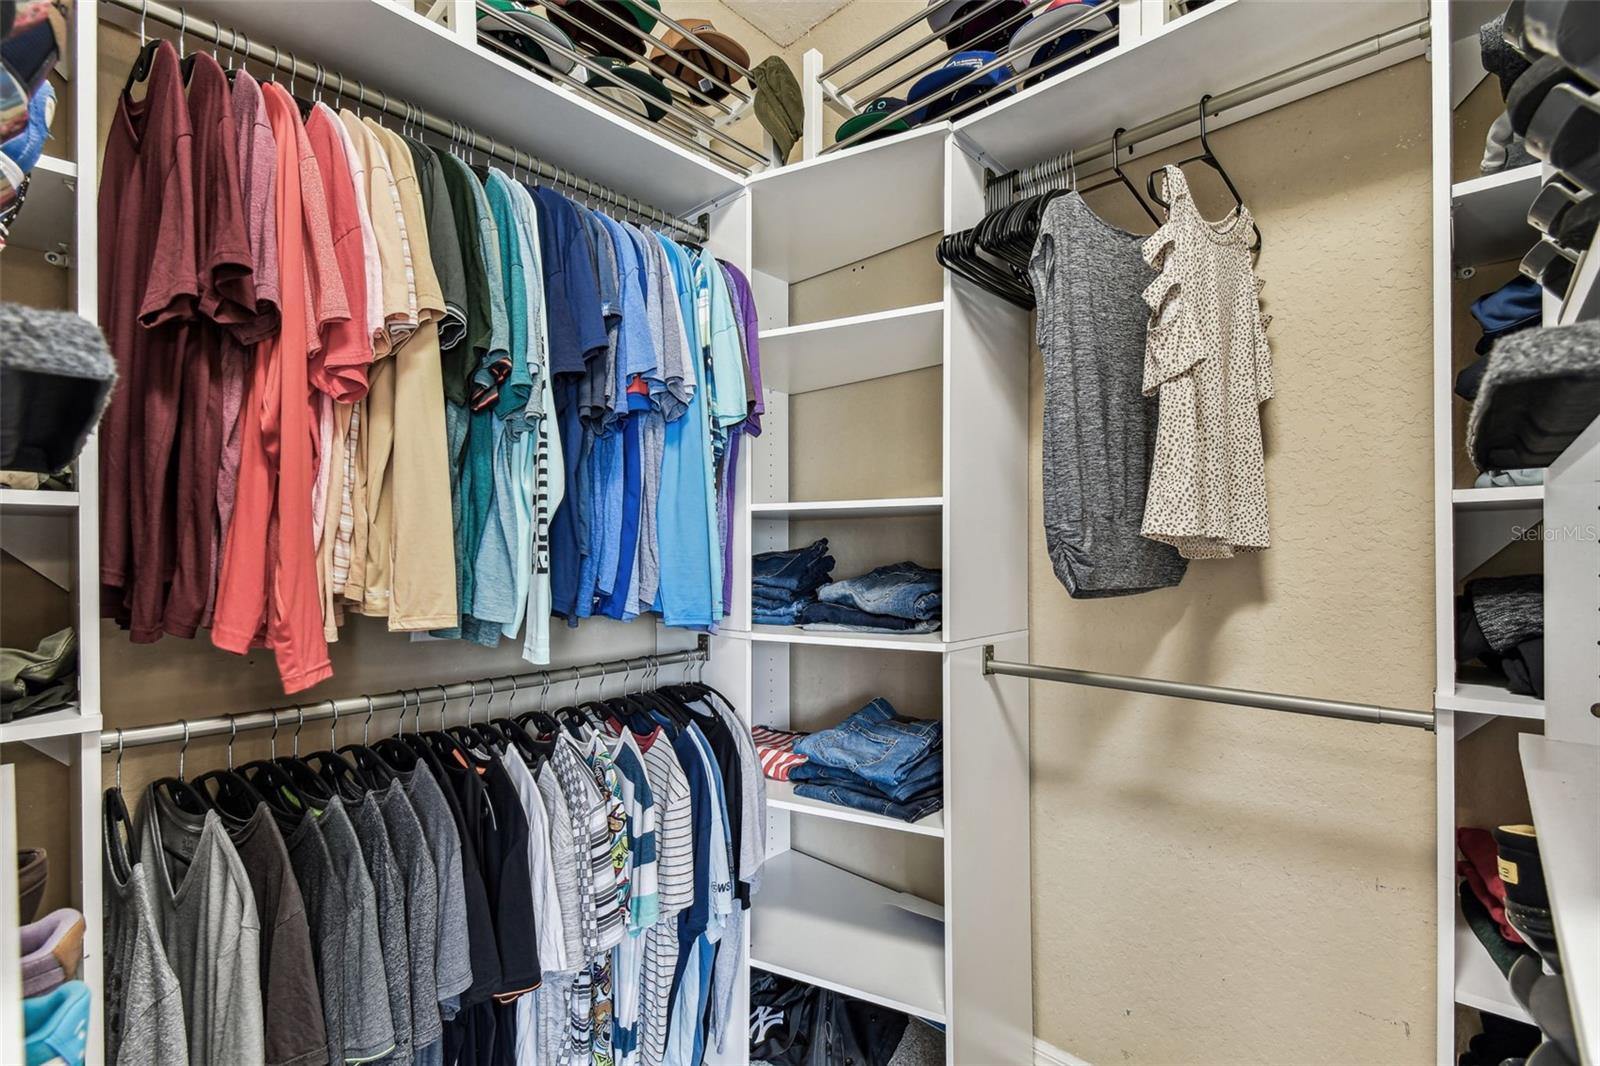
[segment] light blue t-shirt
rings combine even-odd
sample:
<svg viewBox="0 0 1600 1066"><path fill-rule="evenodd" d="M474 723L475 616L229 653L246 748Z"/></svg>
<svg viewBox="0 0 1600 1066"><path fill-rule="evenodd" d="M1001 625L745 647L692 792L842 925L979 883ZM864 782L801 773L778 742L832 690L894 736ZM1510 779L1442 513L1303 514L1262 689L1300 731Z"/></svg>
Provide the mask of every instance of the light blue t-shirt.
<svg viewBox="0 0 1600 1066"><path fill-rule="evenodd" d="M715 499L710 490L712 473L708 400L703 388L695 388L681 417L667 423L657 512L660 577L656 604L665 625L709 629L717 622L712 591L714 534ZM700 369L701 344L696 312L695 264L683 248L658 235L670 267L689 358Z"/></svg>

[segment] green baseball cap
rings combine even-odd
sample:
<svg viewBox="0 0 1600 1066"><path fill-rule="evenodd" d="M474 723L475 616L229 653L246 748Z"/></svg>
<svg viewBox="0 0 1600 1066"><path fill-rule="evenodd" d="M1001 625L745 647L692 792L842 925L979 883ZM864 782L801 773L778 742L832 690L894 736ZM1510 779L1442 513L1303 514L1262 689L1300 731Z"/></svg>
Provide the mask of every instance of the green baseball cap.
<svg viewBox="0 0 1600 1066"><path fill-rule="evenodd" d="M649 72L629 65L611 57L594 57L593 62L606 72L590 71L588 83L594 90L653 122L659 122L666 114L665 105L673 104L673 97L667 85L659 78Z"/></svg>
<svg viewBox="0 0 1600 1066"><path fill-rule="evenodd" d="M545 43L555 43L570 52L574 50L574 42L550 21L528 10L512 0L484 0L485 5L504 15L520 28L520 32L511 28L506 22L489 14L480 12L477 21L478 32L493 38L536 61L543 63L564 73L571 73L576 64L570 55L545 47Z"/></svg>
<svg viewBox="0 0 1600 1066"><path fill-rule="evenodd" d="M549 0L545 6L549 17L583 47L597 54L622 59L644 55L646 41L615 23L606 13L577 0ZM657 22L656 14L660 11L660 0L599 0L600 4L614 14L626 13L643 33L650 34Z"/></svg>
<svg viewBox="0 0 1600 1066"><path fill-rule="evenodd" d="M906 100L890 97L880 97L868 104L862 111L843 122L837 130L835 136L836 141L844 140L859 131L874 126L878 127L868 136L854 142L860 144L910 130L911 126L905 117L897 117L887 122L883 121L888 115L906 106ZM905 114L916 114L912 111Z"/></svg>

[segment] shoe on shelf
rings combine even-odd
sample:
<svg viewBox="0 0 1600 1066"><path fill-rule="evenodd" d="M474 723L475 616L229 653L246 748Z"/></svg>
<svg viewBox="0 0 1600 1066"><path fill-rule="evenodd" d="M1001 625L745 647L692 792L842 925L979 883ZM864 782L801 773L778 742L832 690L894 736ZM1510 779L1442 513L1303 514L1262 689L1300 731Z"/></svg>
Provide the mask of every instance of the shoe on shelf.
<svg viewBox="0 0 1600 1066"><path fill-rule="evenodd" d="M47 884L49 868L47 851L40 849L21 849L18 854L18 887L20 903L19 923L33 922Z"/></svg>
<svg viewBox="0 0 1600 1066"><path fill-rule="evenodd" d="M1506 891L1506 917L1508 922L1541 957L1551 970L1560 973L1560 959L1535 829L1532 825L1504 825L1496 828L1494 833L1497 849L1497 868Z"/></svg>
<svg viewBox="0 0 1600 1066"><path fill-rule="evenodd" d="M23 1000L23 1015L26 1038L26 1066L83 1066L89 1030L91 997L88 985L78 979L61 984L53 992Z"/></svg>
<svg viewBox="0 0 1600 1066"><path fill-rule="evenodd" d="M86 923L83 913L70 908L63 908L52 912L43 919L23 926L20 931L24 996L37 996L48 992L75 976L82 959Z"/></svg>

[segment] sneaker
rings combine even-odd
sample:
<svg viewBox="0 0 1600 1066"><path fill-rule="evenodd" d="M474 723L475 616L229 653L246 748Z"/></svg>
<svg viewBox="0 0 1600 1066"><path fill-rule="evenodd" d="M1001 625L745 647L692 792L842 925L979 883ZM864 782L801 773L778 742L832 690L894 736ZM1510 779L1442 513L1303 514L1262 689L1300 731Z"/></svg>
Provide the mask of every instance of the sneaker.
<svg viewBox="0 0 1600 1066"><path fill-rule="evenodd" d="M24 996L39 996L52 990L75 975L81 962L86 924L83 914L70 908L63 908L53 912L39 921L23 926L20 931Z"/></svg>
<svg viewBox="0 0 1600 1066"><path fill-rule="evenodd" d="M31 922L36 914L44 892L48 877L48 857L45 849L23 849L18 852L18 888L20 900L20 912L19 921L23 923Z"/></svg>
<svg viewBox="0 0 1600 1066"><path fill-rule="evenodd" d="M51 993L23 1000L23 1016L26 1035L26 1066L83 1066L89 1030L90 992L85 982L75 980L62 983Z"/></svg>

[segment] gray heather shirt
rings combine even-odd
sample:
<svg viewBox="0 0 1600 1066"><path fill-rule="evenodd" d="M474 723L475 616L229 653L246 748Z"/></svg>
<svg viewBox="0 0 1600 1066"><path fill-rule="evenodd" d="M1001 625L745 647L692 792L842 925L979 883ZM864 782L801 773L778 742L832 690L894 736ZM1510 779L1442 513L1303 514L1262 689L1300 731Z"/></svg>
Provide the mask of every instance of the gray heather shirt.
<svg viewBox="0 0 1600 1066"><path fill-rule="evenodd" d="M437 919L437 878L423 829L400 781L396 781L373 795L383 815L396 865L403 882L408 939L413 1041L419 1049L439 1039L443 1032L438 1000L435 972L438 930Z"/></svg>
<svg viewBox="0 0 1600 1066"><path fill-rule="evenodd" d="M307 811L296 822L280 816L279 825L304 905L311 932L313 954L317 971L330 1066L342 1066L347 1055L356 1056L347 1044L343 1020L345 957L345 930L348 923L347 905L326 844L313 816Z"/></svg>
<svg viewBox="0 0 1600 1066"><path fill-rule="evenodd" d="M562 955L569 969L576 970L585 960L582 938L583 915L580 910L581 894L579 864L587 859L586 851L581 857L574 831L574 820L552 766L546 763L535 777L548 817L552 866L561 915L564 947Z"/></svg>
<svg viewBox="0 0 1600 1066"><path fill-rule="evenodd" d="M255 903L245 871L216 811L207 811L199 834L187 833L163 815L154 785L145 794L138 817L141 861L150 873L156 906L155 917L168 960L182 993L190 1063L197 1064L223 1063L254 1066L264 1063L264 1031L259 963L260 932Z"/></svg>
<svg viewBox="0 0 1600 1066"><path fill-rule="evenodd" d="M1149 309L1142 294L1157 274L1143 259L1141 236L1111 227L1096 215L1076 192L1052 199L1044 211L1028 272L1038 301L1036 329L1045 375L1043 430L1043 497L1047 549L1058 578L1074 598L1126 595L1179 584L1187 564L1172 547L1140 536L1157 422L1157 401L1141 393Z"/></svg>
<svg viewBox="0 0 1600 1066"><path fill-rule="evenodd" d="M388 1055L397 1048L398 1036L390 1003L383 991L389 987L374 888L353 826L340 801L335 797L316 816L316 823L323 836L345 904L343 986L343 1019L346 1059L369 1061Z"/></svg>
<svg viewBox="0 0 1600 1066"><path fill-rule="evenodd" d="M164 953L155 919L156 904L147 869L141 861L129 865L131 844L119 827L108 824L105 835L103 876L107 922L105 951L106 1061L114 1066L143 1066L150 1063L184 1066L189 1062L180 985Z"/></svg>
<svg viewBox="0 0 1600 1066"><path fill-rule="evenodd" d="M462 994L472 983L460 838L446 799L432 775L420 767L399 776L406 789L430 849L437 886L437 951L435 959L435 982L440 1003L449 1004ZM454 1007L446 1009L446 1017L454 1017Z"/></svg>
<svg viewBox="0 0 1600 1066"><path fill-rule="evenodd" d="M410 1066L414 1053L409 969L411 962L405 907L405 889L388 837L382 813L374 796L369 794L347 808L373 889L390 1011L395 1031L395 1049L384 1061L399 1066Z"/></svg>

